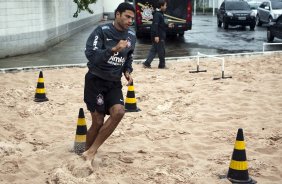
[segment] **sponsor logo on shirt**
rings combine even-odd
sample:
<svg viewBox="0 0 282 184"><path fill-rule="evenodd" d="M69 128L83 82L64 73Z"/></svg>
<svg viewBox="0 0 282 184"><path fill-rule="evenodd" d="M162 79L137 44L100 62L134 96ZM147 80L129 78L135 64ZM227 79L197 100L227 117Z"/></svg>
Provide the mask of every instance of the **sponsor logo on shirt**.
<svg viewBox="0 0 282 184"><path fill-rule="evenodd" d="M114 55L110 57L110 59L106 62L109 64L118 66L122 66L124 64L125 60L125 58L117 55L119 55L119 52L115 52L117 53L114 53Z"/></svg>

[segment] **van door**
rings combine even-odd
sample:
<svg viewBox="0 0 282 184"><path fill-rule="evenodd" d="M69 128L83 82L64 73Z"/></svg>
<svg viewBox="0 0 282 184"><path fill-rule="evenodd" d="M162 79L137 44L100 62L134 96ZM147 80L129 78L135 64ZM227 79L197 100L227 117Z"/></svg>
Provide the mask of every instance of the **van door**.
<svg viewBox="0 0 282 184"><path fill-rule="evenodd" d="M174 28L172 29L167 29L167 33L178 34L183 35L185 30L191 30L192 24L192 9L191 0L167 0L167 10L164 15L167 23L174 23ZM135 24L135 28L137 37L145 34L149 34L152 22L153 17L152 13L153 13L156 1L154 0L135 0L134 3L136 9Z"/></svg>

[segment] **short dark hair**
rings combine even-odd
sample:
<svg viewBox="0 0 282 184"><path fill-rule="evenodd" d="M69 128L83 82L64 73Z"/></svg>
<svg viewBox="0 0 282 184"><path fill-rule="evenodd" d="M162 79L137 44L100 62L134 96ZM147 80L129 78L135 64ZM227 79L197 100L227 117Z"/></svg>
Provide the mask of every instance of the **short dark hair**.
<svg viewBox="0 0 282 184"><path fill-rule="evenodd" d="M162 5L163 7L166 2L166 0L158 0L155 5L155 8L161 8Z"/></svg>
<svg viewBox="0 0 282 184"><path fill-rule="evenodd" d="M134 8L131 4L124 2L125 3L120 3L116 10L115 11L115 16L116 18L116 14L117 12L122 13L126 11L127 10L133 11L135 14L135 9Z"/></svg>

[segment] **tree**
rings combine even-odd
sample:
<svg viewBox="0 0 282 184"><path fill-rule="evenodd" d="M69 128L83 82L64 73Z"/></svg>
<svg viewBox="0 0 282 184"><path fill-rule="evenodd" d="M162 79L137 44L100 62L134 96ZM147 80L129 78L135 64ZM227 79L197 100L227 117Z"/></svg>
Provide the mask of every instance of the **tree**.
<svg viewBox="0 0 282 184"><path fill-rule="evenodd" d="M90 4L92 4L96 3L97 0L73 0L75 4L76 2L77 6L77 10L74 14L73 17L78 17L78 15L81 11L85 11L86 9L89 13L93 14L93 12L89 7Z"/></svg>

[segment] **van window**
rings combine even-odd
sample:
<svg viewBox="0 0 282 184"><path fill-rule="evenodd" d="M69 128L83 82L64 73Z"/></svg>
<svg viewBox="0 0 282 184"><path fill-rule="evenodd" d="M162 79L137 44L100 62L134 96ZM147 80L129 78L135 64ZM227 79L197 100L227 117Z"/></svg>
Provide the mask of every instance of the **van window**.
<svg viewBox="0 0 282 184"><path fill-rule="evenodd" d="M186 19L187 15L187 4L188 4L187 0L176 0L178 1L173 0L169 0L167 1L168 5L166 12L168 14L174 17L180 18L182 19Z"/></svg>

